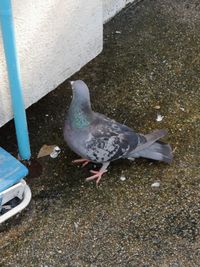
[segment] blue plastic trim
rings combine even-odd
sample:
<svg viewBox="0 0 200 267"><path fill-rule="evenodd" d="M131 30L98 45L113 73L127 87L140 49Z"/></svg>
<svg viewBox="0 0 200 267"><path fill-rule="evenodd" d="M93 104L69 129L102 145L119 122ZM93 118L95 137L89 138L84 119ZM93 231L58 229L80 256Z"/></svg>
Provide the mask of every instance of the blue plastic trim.
<svg viewBox="0 0 200 267"><path fill-rule="evenodd" d="M7 189L13 185L17 183L28 174L28 169L20 162L10 154L2 148L0 146L0 167L1 165L0 172L0 193Z"/></svg>
<svg viewBox="0 0 200 267"><path fill-rule="evenodd" d="M2 209L2 203L3 197L0 196L0 213Z"/></svg>
<svg viewBox="0 0 200 267"><path fill-rule="evenodd" d="M0 19L3 41L7 67L10 87L14 117L16 132L18 145L20 157L25 160L30 159L31 155L29 139L28 132L26 117L23 98L22 94L22 90L19 67L16 50L14 28L13 23L12 8L10 0L0 0Z"/></svg>

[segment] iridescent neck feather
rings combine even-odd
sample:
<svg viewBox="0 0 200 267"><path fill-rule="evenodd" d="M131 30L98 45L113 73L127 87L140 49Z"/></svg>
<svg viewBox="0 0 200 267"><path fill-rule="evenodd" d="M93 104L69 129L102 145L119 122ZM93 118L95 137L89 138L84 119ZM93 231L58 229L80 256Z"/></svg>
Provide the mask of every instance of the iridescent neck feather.
<svg viewBox="0 0 200 267"><path fill-rule="evenodd" d="M90 102L83 101L79 101L75 99L73 99L69 109L69 113L70 123L73 128L82 128L87 127L90 125L92 118L92 111L91 109Z"/></svg>

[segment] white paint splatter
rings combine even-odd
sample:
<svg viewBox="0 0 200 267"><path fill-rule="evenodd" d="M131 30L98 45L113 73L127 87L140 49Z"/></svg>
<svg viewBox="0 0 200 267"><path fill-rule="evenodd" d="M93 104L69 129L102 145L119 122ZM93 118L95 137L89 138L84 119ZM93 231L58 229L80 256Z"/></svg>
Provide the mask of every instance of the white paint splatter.
<svg viewBox="0 0 200 267"><path fill-rule="evenodd" d="M156 121L159 122L163 120L164 116L160 115L162 114L157 114L157 116Z"/></svg>

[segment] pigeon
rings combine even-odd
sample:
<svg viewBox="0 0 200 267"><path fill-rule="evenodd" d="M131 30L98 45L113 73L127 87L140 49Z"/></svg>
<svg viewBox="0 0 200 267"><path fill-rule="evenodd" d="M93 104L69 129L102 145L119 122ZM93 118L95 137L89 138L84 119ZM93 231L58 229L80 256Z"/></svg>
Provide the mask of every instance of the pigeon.
<svg viewBox="0 0 200 267"><path fill-rule="evenodd" d="M92 170L90 171L93 175L85 179L88 181L96 179L96 185L100 182L102 175L107 172L107 168L111 162L121 158L126 159L133 160L140 157L171 163L173 158L171 146L170 145L159 140L167 134L167 131L163 129L154 131L146 135L134 132L134 130L123 124L118 123L114 120L109 118L102 114L93 111L91 107L90 96L88 86L81 80L74 81L71 81L71 85L73 93L72 100L65 119L64 130L64 138L69 148L82 158L72 162L77 163L82 163L84 167L88 162L99 163L103 164L99 171Z"/></svg>

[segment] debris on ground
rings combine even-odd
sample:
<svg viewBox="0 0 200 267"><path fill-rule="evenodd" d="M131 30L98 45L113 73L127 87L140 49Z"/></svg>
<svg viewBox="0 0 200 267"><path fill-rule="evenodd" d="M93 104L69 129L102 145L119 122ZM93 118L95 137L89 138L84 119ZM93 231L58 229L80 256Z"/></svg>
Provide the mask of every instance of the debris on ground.
<svg viewBox="0 0 200 267"><path fill-rule="evenodd" d="M163 116L159 114L157 114L157 116L156 121L159 122L163 120L164 116Z"/></svg>
<svg viewBox="0 0 200 267"><path fill-rule="evenodd" d="M160 186L160 181L157 181L151 184L152 189L153 188L159 188Z"/></svg>
<svg viewBox="0 0 200 267"><path fill-rule="evenodd" d="M126 178L123 174L120 178L121 181L125 181L126 179Z"/></svg>
<svg viewBox="0 0 200 267"><path fill-rule="evenodd" d="M51 154L50 155L51 158L55 158L60 154L61 150L57 145L53 150Z"/></svg>
<svg viewBox="0 0 200 267"><path fill-rule="evenodd" d="M159 110L161 108L160 105L156 105L155 107L154 105L154 109Z"/></svg>
<svg viewBox="0 0 200 267"><path fill-rule="evenodd" d="M56 158L61 151L61 150L58 146L54 145L48 145L44 144L41 148L37 156L37 158L44 157L49 155L53 158Z"/></svg>

